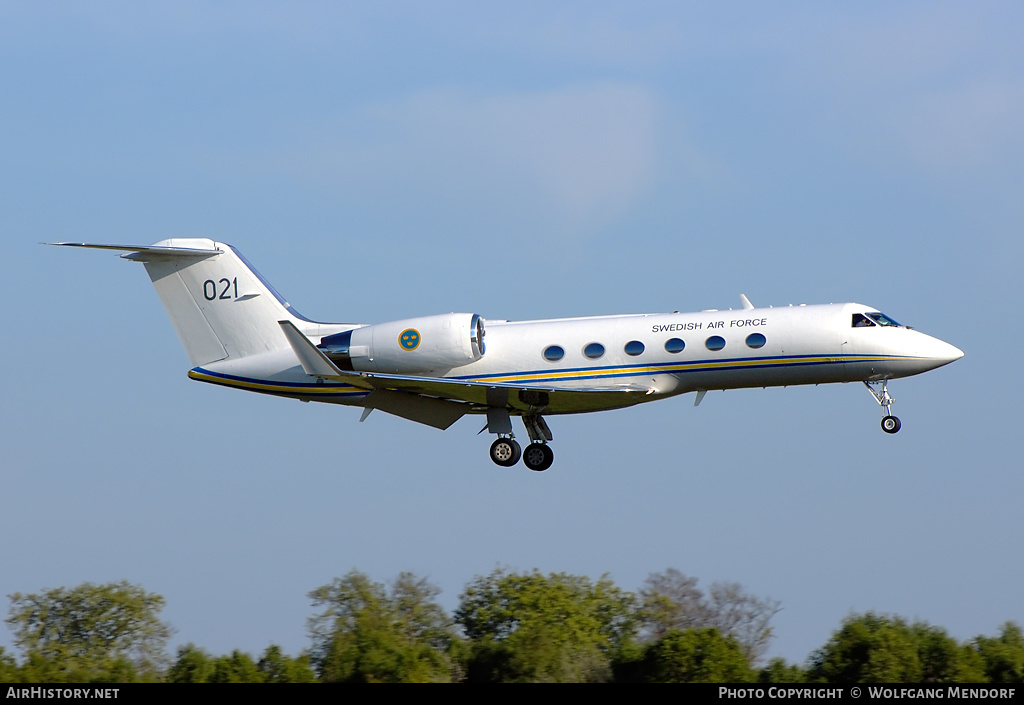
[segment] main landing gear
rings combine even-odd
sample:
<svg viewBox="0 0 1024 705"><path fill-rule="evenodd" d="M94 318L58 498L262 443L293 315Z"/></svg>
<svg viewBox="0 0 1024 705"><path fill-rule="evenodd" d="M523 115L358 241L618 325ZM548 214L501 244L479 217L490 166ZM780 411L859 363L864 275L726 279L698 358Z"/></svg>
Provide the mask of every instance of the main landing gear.
<svg viewBox="0 0 1024 705"><path fill-rule="evenodd" d="M524 415L522 418L531 442L524 451L515 439L509 423L506 433L499 433L497 439L492 444L489 452L491 460L498 465L504 467L514 466L521 458L526 466L532 471L544 471L552 465L554 458L553 450L546 443L552 439L551 432L543 418L539 415Z"/></svg>
<svg viewBox="0 0 1024 705"><path fill-rule="evenodd" d="M886 414L881 421L881 429L887 433L892 434L897 433L901 428L901 422L898 417L891 415L891 406L895 401L889 394L887 388L887 380L883 380L874 382L868 381L863 382L879 404L884 410Z"/></svg>
<svg viewBox="0 0 1024 705"><path fill-rule="evenodd" d="M545 442L534 442L529 444L523 454L523 463L530 469L536 471L543 471L549 468L553 464L554 456L552 449Z"/></svg>
<svg viewBox="0 0 1024 705"><path fill-rule="evenodd" d="M510 467L516 464L519 460L522 454L521 447L510 434L508 437L500 437L490 446L490 456L493 462L504 467Z"/></svg>

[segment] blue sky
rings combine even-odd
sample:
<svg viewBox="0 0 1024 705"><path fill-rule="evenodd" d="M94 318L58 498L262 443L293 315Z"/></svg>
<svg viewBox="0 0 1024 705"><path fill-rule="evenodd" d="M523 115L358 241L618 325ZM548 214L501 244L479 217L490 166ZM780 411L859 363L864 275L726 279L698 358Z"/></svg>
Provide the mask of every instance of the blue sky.
<svg viewBox="0 0 1024 705"><path fill-rule="evenodd" d="M1024 10L1016 3L733 3L723 7L676 3L91 3L0 3L0 281L5 295L0 505L0 594L126 579L165 596L176 644L192 641L216 653L280 644L292 654L306 647L307 592L356 567L381 581L410 570L437 582L450 609L469 580L498 566L610 576L627 590L668 566L709 582L738 581L754 594L782 601L771 653L801 663L852 612L872 610L928 620L963 639L1024 619L1024 566L1019 558L1024 490L1019 454L1022 324L1013 309L1019 297L1024 174ZM738 307L740 291L760 305L859 301L962 348L957 364L891 385L904 430L892 438L880 432L878 406L859 384L711 393L697 410L687 397L616 412L552 419L556 465L543 475L491 465L475 418L442 432L376 413L361 425L356 410L268 398L189 382L187 359L142 268L107 254L41 247L56 240L140 243L194 235L233 243L304 314L316 319L373 323L454 310L507 319Z"/></svg>

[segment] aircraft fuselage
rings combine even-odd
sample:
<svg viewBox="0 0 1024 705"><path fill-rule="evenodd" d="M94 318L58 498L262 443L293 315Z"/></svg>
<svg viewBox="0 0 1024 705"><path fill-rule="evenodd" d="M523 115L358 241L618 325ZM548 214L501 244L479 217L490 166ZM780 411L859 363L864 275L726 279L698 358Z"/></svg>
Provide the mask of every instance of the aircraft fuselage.
<svg viewBox="0 0 1024 705"><path fill-rule="evenodd" d="M577 407L556 405L543 411L546 415L616 408L695 391L895 379L919 374L961 358L962 352L950 344L904 326L853 327L851 320L854 313L877 313L869 306L849 303L681 313L623 315L510 322L489 320L486 324L486 352L479 360L456 368L436 368L417 371L418 376L543 388L556 387L585 389L623 384L645 387L647 395ZM313 383L288 350L212 363L194 369L192 378L273 394L360 406L367 392L343 383ZM356 370L370 374L396 372L376 367L368 358ZM559 360L549 360L544 354L555 345L563 351ZM305 334L315 342L327 337L308 330ZM486 409L475 408L469 413L483 413Z"/></svg>

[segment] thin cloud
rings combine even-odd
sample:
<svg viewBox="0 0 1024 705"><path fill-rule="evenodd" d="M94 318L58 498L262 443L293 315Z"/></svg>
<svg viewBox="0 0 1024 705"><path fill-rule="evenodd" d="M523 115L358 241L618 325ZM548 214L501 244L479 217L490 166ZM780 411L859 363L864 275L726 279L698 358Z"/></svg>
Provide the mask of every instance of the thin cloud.
<svg viewBox="0 0 1024 705"><path fill-rule="evenodd" d="M546 210L561 233L584 234L596 225L628 210L652 179L656 166L657 102L645 88L622 84L597 84L544 92L479 95L464 91L436 90L421 92L394 101L365 106L310 130L303 130L304 141L288 146L271 162L283 163L296 178L309 179L319 187L347 193L398 189L442 199L463 200L470 194L495 204Z"/></svg>

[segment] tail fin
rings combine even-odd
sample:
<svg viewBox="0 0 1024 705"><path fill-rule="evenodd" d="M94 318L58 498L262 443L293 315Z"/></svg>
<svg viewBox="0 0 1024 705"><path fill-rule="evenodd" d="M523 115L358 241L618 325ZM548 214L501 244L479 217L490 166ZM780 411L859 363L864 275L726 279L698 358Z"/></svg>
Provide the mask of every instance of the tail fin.
<svg viewBox="0 0 1024 705"><path fill-rule="evenodd" d="M236 359L290 346L277 321L292 320L301 328L310 321L299 315L247 261L233 246L206 239L170 239L149 246L99 245L80 243L52 243L60 245L129 251L123 258L143 263L194 367L225 359Z"/></svg>

